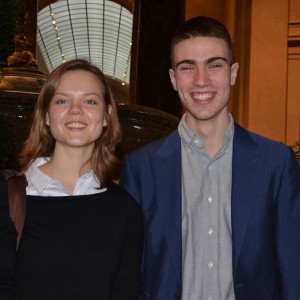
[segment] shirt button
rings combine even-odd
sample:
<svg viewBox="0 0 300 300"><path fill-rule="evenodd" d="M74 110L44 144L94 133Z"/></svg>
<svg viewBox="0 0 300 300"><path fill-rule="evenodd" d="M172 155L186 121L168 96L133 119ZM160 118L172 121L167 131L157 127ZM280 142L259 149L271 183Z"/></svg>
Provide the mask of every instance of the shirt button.
<svg viewBox="0 0 300 300"><path fill-rule="evenodd" d="M208 266L210 270L213 266L213 263L211 262L210 263L209 261Z"/></svg>
<svg viewBox="0 0 300 300"><path fill-rule="evenodd" d="M214 297L210 296L209 295L208 300L213 300L213 298Z"/></svg>
<svg viewBox="0 0 300 300"><path fill-rule="evenodd" d="M211 196L208 197L208 202L211 203L212 201L213 200Z"/></svg>
<svg viewBox="0 0 300 300"><path fill-rule="evenodd" d="M209 235L212 235L213 233L213 229L211 227L208 231Z"/></svg>

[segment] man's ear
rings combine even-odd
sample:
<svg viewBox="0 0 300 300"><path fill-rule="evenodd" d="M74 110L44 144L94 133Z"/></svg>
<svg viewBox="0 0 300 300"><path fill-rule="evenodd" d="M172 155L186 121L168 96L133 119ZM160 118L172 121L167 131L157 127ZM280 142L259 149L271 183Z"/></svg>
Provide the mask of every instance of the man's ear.
<svg viewBox="0 0 300 300"><path fill-rule="evenodd" d="M232 86L235 84L236 80L239 67L239 65L237 62L235 63L231 66L231 82L230 82Z"/></svg>
<svg viewBox="0 0 300 300"><path fill-rule="evenodd" d="M169 69L169 74L172 85L174 90L177 91L177 86L175 73L173 69Z"/></svg>

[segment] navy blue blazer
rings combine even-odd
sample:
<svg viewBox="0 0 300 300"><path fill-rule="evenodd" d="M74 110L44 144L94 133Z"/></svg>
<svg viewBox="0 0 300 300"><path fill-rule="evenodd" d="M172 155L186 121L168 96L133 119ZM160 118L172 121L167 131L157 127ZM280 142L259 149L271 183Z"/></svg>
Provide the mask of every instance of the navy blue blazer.
<svg viewBox="0 0 300 300"><path fill-rule="evenodd" d="M300 170L292 150L284 144L272 141L248 131L235 124L233 148L232 185L232 215L233 277L235 296L237 300L299 299L300 295ZM140 299L148 299L163 300L180 299L181 295L181 152L180 134L176 131L167 137L144 147L126 156L123 163L120 184L139 202L144 214L145 235L142 271L143 285Z"/></svg>

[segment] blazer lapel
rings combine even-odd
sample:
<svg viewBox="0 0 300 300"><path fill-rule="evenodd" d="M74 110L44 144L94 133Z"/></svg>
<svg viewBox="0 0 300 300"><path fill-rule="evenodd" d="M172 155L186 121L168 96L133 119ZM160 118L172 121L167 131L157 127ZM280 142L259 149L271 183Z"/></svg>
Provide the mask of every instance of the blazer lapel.
<svg viewBox="0 0 300 300"><path fill-rule="evenodd" d="M156 160L155 158L153 168L156 173L154 177L158 179L155 185L157 187L156 191L157 203L159 207L158 210L160 213L161 219L164 225L165 232L168 248L168 253L170 253L174 269L180 287L181 283L181 230L181 144L179 135L177 131L169 136L158 150Z"/></svg>
<svg viewBox="0 0 300 300"><path fill-rule="evenodd" d="M169 252L171 256L178 283L181 289L181 263L182 259L181 242L181 146L179 134L176 130L173 134L168 137L157 151L157 155L153 162L154 178L158 179L155 183L158 209L164 227ZM245 233L251 212L253 201L251 196L251 192L256 185L256 175L259 168L259 164L257 146L247 131L235 124L235 128L233 148L232 191L232 206L233 272L235 273Z"/></svg>
<svg viewBox="0 0 300 300"><path fill-rule="evenodd" d="M256 175L260 168L259 164L257 146L247 131L235 124L235 128L233 148L232 186L232 233L233 255L233 273L234 275L240 255L242 245L253 204L253 190L257 184L257 177Z"/></svg>

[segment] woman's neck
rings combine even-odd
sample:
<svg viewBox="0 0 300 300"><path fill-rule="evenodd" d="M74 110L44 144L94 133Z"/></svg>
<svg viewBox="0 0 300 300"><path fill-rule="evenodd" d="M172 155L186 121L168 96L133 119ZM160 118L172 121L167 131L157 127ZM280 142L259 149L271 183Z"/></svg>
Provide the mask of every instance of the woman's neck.
<svg viewBox="0 0 300 300"><path fill-rule="evenodd" d="M57 180L61 183L70 194L72 194L78 180L82 175L92 170L91 161L91 154L84 152L80 151L63 151L59 149L55 149L53 155L49 161L45 164L39 167L42 172L48 176Z"/></svg>

